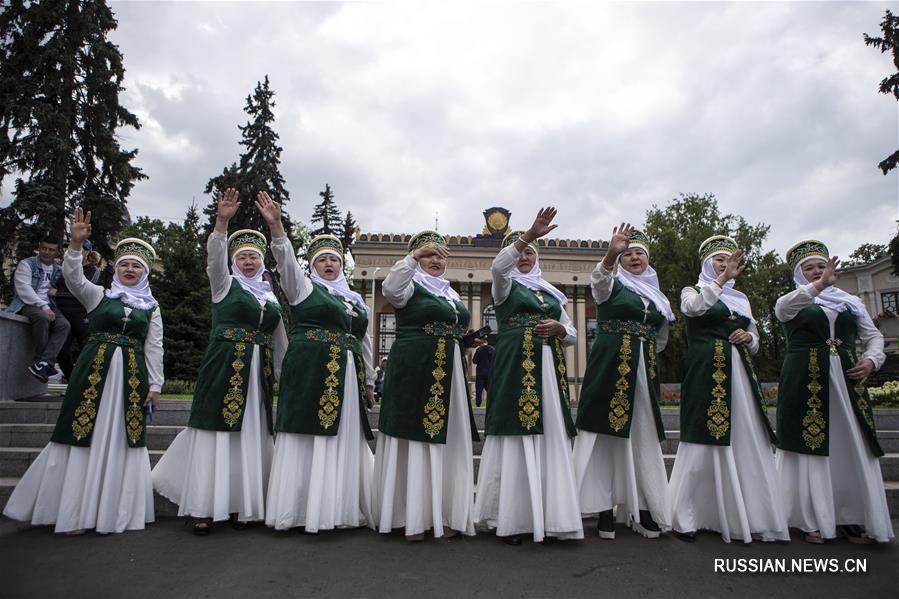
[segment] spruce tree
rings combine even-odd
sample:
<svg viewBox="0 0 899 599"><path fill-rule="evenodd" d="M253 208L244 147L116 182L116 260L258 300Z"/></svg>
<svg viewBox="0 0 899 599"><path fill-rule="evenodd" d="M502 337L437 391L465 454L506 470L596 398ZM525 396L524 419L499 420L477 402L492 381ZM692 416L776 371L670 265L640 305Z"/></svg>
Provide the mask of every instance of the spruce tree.
<svg viewBox="0 0 899 599"><path fill-rule="evenodd" d="M343 221L341 239L345 251L349 251L355 240L356 226L356 222L350 211L348 211Z"/></svg>
<svg viewBox="0 0 899 599"><path fill-rule="evenodd" d="M17 230L19 256L30 253L37 238L48 233L63 234L67 214L76 204L92 211L93 247L109 258L112 244L129 219L125 203L135 181L147 178L132 162L138 151L122 149L118 139L118 127L140 128L137 117L118 103L125 72L121 52L106 37L118 24L104 0L45 0L38 2L9 0L0 11L0 180L14 175L13 215L5 215L4 222Z"/></svg>
<svg viewBox="0 0 899 599"><path fill-rule="evenodd" d="M214 226L216 207L215 196L231 186L239 191L240 203L237 213L228 226L231 231L247 228L267 232L267 226L255 206L255 196L258 191L267 191L273 200L284 206L289 200L289 193L285 187L285 181L279 170L282 148L277 144L279 137L272 127L275 119L273 111L275 93L270 87L268 75L258 83L253 93L246 98L245 111L251 118L244 126L238 126L241 133L240 145L245 148L238 161L223 169L222 173L210 179L204 193L213 194L210 203L204 210L207 220L204 231L208 235ZM286 210L281 210L285 228L290 233L290 220Z"/></svg>
<svg viewBox="0 0 899 599"><path fill-rule="evenodd" d="M899 18L887 9L880 26L883 37L874 37L864 34L864 44L876 48L882 53L891 52L892 60L896 72L889 74L881 80L878 88L880 93L889 94L899 101ZM899 149L878 164L884 175L899 165Z"/></svg>
<svg viewBox="0 0 899 599"><path fill-rule="evenodd" d="M334 201L334 195L328 183L325 188L319 195L322 199L320 203L315 206L310 222L314 225L317 224L321 225L312 231L312 235L331 234L339 237L343 234L342 225L342 219L341 214Z"/></svg>

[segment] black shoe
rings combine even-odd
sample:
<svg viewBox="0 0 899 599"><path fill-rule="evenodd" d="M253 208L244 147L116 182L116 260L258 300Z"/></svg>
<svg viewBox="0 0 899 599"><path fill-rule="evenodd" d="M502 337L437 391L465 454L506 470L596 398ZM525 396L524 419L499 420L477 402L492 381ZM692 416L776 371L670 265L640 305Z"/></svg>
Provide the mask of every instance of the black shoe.
<svg viewBox="0 0 899 599"><path fill-rule="evenodd" d="M644 537L652 539L660 537L661 531L659 527L652 517L648 510L640 510L639 515L640 517L639 522L633 521L632 526L633 530Z"/></svg>
<svg viewBox="0 0 899 599"><path fill-rule="evenodd" d="M597 525L597 529L600 539L612 540L615 538L614 521L613 510L609 509L599 513Z"/></svg>
<svg viewBox="0 0 899 599"><path fill-rule="evenodd" d="M193 526L193 534L197 536L207 536L211 533L212 529L213 523L211 518L203 518L199 519L195 519Z"/></svg>
<svg viewBox="0 0 899 599"><path fill-rule="evenodd" d="M675 535L679 540L692 543L695 542L697 534L696 531L686 532L675 531Z"/></svg>
<svg viewBox="0 0 899 599"><path fill-rule="evenodd" d="M521 535L512 535L508 536L501 537L505 544L514 546L518 546L522 544L522 540Z"/></svg>
<svg viewBox="0 0 899 599"><path fill-rule="evenodd" d="M871 544L874 540L867 536L863 528L857 525L842 525L838 527L839 533L852 543L866 545Z"/></svg>
<svg viewBox="0 0 899 599"><path fill-rule="evenodd" d="M48 369L47 374L48 378L53 377L59 374L59 370L53 365L48 365Z"/></svg>
<svg viewBox="0 0 899 599"><path fill-rule="evenodd" d="M31 365L28 369L31 374L36 378L43 383L47 383L49 377L49 373L50 367L46 362L38 361Z"/></svg>

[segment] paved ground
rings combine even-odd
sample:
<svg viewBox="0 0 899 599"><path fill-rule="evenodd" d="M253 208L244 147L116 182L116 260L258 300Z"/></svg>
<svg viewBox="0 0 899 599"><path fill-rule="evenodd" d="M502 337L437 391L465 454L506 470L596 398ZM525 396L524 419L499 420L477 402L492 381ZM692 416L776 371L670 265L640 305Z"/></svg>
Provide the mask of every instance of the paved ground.
<svg viewBox="0 0 899 599"><path fill-rule="evenodd" d="M381 536L367 530L345 530L306 536L297 532L275 533L259 525L240 532L220 523L210 537L194 537L180 519L165 518L143 531L103 537L92 534L76 537L55 536L46 528L30 528L4 518L0 519L0 597L255 597L582 597L714 598L718 597L825 598L834 597L899 598L899 542L884 546L859 547L843 541L821 547L796 541L788 545L722 543L718 536L702 535L692 546L669 537L652 542L620 528L616 541L601 541L588 532L587 540L543 546L528 542L518 547L507 546L491 536L407 544L399 534ZM785 558L788 568L794 558L834 559L837 567L857 558L866 560L867 573L714 573L715 559Z"/></svg>

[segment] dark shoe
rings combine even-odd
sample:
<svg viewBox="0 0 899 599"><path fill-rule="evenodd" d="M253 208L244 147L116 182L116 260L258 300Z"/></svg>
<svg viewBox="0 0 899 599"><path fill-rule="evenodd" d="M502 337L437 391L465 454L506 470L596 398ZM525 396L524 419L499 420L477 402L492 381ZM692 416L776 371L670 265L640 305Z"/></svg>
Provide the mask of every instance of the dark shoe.
<svg viewBox="0 0 899 599"><path fill-rule="evenodd" d="M518 546L522 544L522 540L521 535L512 535L508 536L501 537L505 544L514 546Z"/></svg>
<svg viewBox="0 0 899 599"><path fill-rule="evenodd" d="M555 544L556 540L556 537L546 536L540 543L544 545L551 545Z"/></svg>
<svg viewBox="0 0 899 599"><path fill-rule="evenodd" d="M609 540L614 540L615 536L613 510L609 509L599 513L597 527L599 538Z"/></svg>
<svg viewBox="0 0 899 599"><path fill-rule="evenodd" d="M660 528L652 518L650 512L647 510L640 510L639 514L640 518L639 522L633 521L632 526L633 530L644 537L652 539L660 537L661 532Z"/></svg>
<svg viewBox="0 0 899 599"><path fill-rule="evenodd" d="M238 520L238 516L235 512L235 514L230 514L229 518L232 526L234 530L243 530L247 528L249 522Z"/></svg>
<svg viewBox="0 0 899 599"><path fill-rule="evenodd" d="M212 527L212 520L208 518L202 519L195 519L193 526L193 534L199 536L207 536L211 533Z"/></svg>
<svg viewBox="0 0 899 599"><path fill-rule="evenodd" d="M681 532L675 530L675 535L679 540L692 543L695 542L697 534L695 531L687 532Z"/></svg>
<svg viewBox="0 0 899 599"><path fill-rule="evenodd" d="M837 527L841 536L847 538L851 543L865 545L871 544L873 540L867 536L863 528L857 525L842 525Z"/></svg>
<svg viewBox="0 0 899 599"><path fill-rule="evenodd" d="M28 369L31 374L36 378L43 383L47 382L49 377L49 373L50 367L46 362L39 361L31 365Z"/></svg>
<svg viewBox="0 0 899 599"><path fill-rule="evenodd" d="M47 371L48 378L53 377L59 374L59 370L56 369L54 365L48 365L48 373Z"/></svg>

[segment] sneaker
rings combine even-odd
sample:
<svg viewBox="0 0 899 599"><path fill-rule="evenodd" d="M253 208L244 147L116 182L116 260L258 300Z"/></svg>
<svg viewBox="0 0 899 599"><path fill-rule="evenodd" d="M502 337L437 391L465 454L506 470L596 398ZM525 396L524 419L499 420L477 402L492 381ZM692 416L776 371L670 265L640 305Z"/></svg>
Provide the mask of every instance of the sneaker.
<svg viewBox="0 0 899 599"><path fill-rule="evenodd" d="M614 540L615 536L613 510L609 509L599 513L597 524L597 529L599 538L607 540Z"/></svg>
<svg viewBox="0 0 899 599"><path fill-rule="evenodd" d="M46 362L39 361L31 365L28 369L31 374L36 378L43 383L47 383L49 377L48 374L50 367Z"/></svg>
<svg viewBox="0 0 899 599"><path fill-rule="evenodd" d="M51 378L56 376L60 374L60 371L54 366L56 365L48 365L48 369L47 374L48 378Z"/></svg>
<svg viewBox="0 0 899 599"><path fill-rule="evenodd" d="M635 521L631 523L633 530L644 537L652 539L660 537L661 530L651 516L650 512L647 510L640 510L639 515L639 522Z"/></svg>

